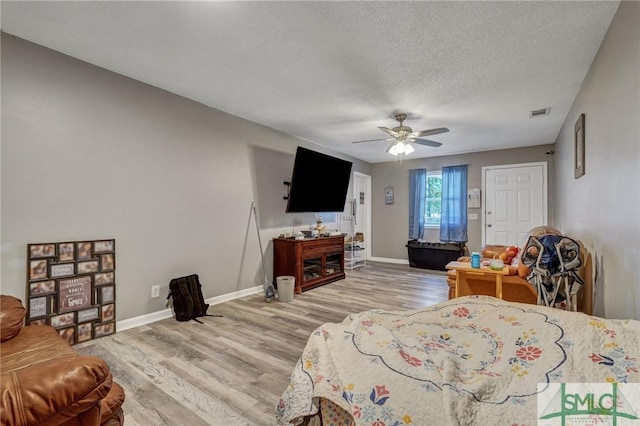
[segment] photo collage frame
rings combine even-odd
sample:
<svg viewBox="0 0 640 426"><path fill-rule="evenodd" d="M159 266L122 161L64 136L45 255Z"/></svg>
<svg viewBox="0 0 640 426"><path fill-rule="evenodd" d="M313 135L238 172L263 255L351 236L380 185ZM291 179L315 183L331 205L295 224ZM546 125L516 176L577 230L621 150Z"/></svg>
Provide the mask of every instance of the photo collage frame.
<svg viewBox="0 0 640 426"><path fill-rule="evenodd" d="M116 260L115 239L103 239L66 242L27 244L27 279L26 298L28 302L27 325L49 325L56 329L60 335L72 345L115 333L116 284L115 279Z"/></svg>

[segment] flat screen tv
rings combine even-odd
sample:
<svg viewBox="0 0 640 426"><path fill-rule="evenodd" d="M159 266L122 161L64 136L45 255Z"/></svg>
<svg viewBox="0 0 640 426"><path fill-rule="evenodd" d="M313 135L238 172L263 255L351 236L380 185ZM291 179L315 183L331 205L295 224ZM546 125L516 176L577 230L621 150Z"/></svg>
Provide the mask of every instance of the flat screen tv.
<svg viewBox="0 0 640 426"><path fill-rule="evenodd" d="M318 212L340 212L344 210L352 166L351 162L307 149L302 147L297 147L294 165L286 210L287 213Z"/></svg>

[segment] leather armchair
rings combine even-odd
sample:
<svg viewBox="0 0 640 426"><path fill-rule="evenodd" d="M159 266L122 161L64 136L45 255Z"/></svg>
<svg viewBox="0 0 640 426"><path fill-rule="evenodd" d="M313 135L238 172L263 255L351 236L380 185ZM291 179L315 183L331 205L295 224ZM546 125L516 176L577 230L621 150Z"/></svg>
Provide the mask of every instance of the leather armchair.
<svg viewBox="0 0 640 426"><path fill-rule="evenodd" d="M121 408L125 398L123 388L113 381L111 372L104 360L94 356L79 355L53 328L45 325L23 326L26 311L19 299L11 296L0 295L0 404L0 425L5 426L57 425L72 426L98 425L109 426L119 426L124 424L124 416Z"/></svg>

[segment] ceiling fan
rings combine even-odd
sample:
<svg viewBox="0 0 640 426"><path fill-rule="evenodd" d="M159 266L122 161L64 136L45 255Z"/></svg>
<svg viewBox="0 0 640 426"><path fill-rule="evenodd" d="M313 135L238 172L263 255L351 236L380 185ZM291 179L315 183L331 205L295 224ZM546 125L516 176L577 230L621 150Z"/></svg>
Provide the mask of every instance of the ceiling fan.
<svg viewBox="0 0 640 426"><path fill-rule="evenodd" d="M410 127L402 125L407 118L407 114L399 113L394 116L400 125L391 129L384 127L377 127L381 130L389 134L391 138L370 139L352 142L359 143L385 140L388 141L393 141L385 151L395 156L404 154L407 155L415 151L411 143L434 147L440 147L442 143L435 141L421 138L421 137L434 135L449 132L449 128L437 128L419 131L414 132Z"/></svg>

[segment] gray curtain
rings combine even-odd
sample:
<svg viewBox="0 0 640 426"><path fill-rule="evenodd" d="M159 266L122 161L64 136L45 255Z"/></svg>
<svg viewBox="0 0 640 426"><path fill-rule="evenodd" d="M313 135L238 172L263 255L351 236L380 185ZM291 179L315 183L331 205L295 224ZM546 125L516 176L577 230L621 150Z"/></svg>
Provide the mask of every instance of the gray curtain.
<svg viewBox="0 0 640 426"><path fill-rule="evenodd" d="M426 169L415 169L409 171L409 239L422 239L424 232L424 219L425 211L426 189Z"/></svg>
<svg viewBox="0 0 640 426"><path fill-rule="evenodd" d="M467 231L467 165L443 167L442 172L442 198L441 209L440 240L444 242L465 242L468 240Z"/></svg>

